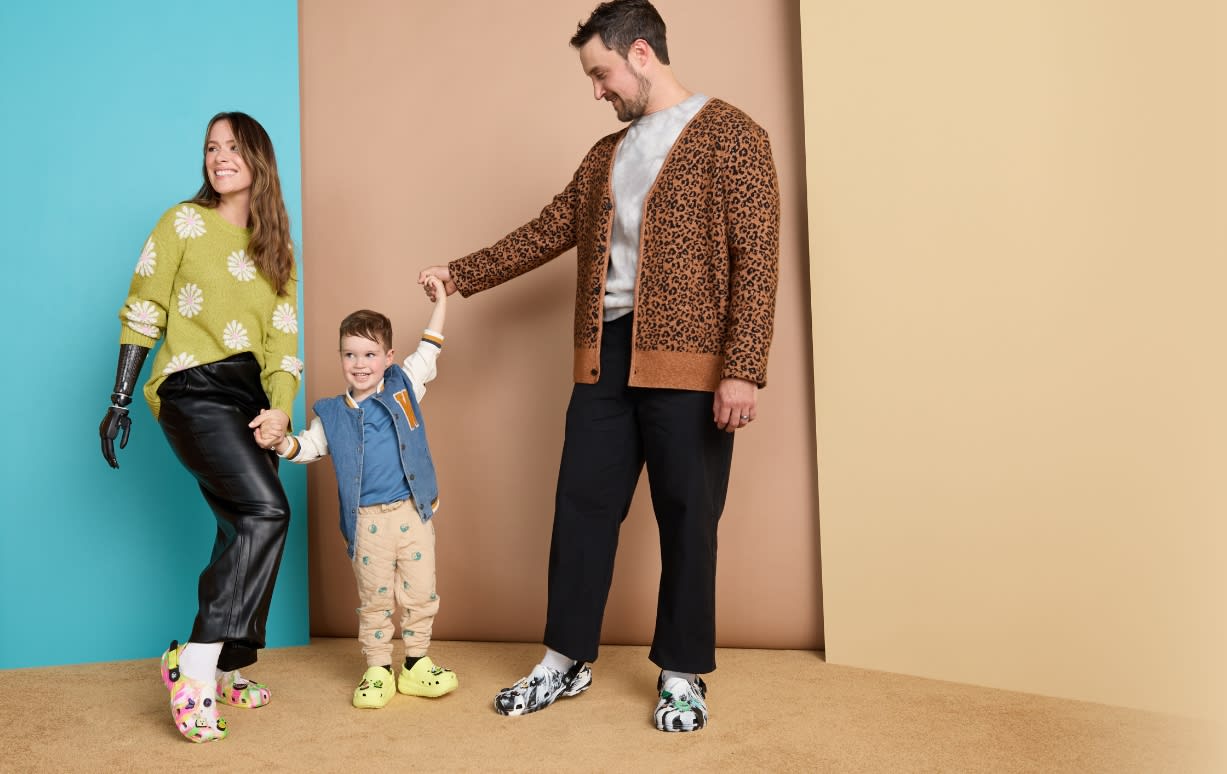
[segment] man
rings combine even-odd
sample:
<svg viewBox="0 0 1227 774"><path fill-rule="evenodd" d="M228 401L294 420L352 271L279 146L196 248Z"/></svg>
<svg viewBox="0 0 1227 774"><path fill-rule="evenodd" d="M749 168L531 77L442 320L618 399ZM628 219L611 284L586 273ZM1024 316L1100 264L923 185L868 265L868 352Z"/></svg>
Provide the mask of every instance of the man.
<svg viewBox="0 0 1227 774"><path fill-rule="evenodd" d="M532 712L589 688L613 569L619 528L627 513L640 471L646 464L661 544L662 567L655 632L649 658L661 668L654 722L664 731L694 731L707 724L706 686L700 675L715 669L715 594L717 527L725 500L735 431L755 420L757 389L765 385L777 282L779 205L776 174L766 133L736 107L685 89L670 69L663 20L648 0L615 0L599 5L571 39L598 100L607 100L629 127L601 139L588 153L568 186L533 220L484 250L421 272L419 283L438 276L447 291L466 296L493 287L577 247L574 388L567 415L551 547L545 657L530 674L495 696L495 710L508 716Z"/></svg>

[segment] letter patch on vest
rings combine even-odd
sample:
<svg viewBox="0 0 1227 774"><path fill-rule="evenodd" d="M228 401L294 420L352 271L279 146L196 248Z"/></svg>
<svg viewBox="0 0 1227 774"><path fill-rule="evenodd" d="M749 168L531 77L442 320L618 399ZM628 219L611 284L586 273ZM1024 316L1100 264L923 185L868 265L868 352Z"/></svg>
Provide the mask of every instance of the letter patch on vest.
<svg viewBox="0 0 1227 774"><path fill-rule="evenodd" d="M402 389L396 392L393 396L397 403L400 405L406 416L410 429L417 429L419 425L419 421L413 409L411 401L407 390Z"/></svg>

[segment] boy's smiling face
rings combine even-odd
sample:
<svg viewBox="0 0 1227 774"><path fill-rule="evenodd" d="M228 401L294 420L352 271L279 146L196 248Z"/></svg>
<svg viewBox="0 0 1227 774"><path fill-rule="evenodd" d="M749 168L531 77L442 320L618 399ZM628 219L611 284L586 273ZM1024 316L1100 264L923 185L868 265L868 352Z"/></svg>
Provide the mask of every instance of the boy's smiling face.
<svg viewBox="0 0 1227 774"><path fill-rule="evenodd" d="M352 398L359 402L377 390L385 370L394 362L394 350L385 350L383 344L364 337L351 335L342 338L340 344L340 356L343 373Z"/></svg>

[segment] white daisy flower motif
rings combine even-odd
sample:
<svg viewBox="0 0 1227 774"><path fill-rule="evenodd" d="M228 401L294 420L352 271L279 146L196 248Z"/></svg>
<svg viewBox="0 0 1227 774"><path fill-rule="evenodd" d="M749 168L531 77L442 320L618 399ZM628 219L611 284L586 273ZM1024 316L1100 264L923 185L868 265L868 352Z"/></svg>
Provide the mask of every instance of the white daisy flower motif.
<svg viewBox="0 0 1227 774"><path fill-rule="evenodd" d="M125 315L129 327L137 332L152 338L159 338L160 332L156 324L158 320L158 309L153 303L146 301L138 301L128 305L128 309Z"/></svg>
<svg viewBox="0 0 1227 774"><path fill-rule="evenodd" d="M197 361L193 355L189 353L179 353L172 358L164 369L163 374L171 374L198 365Z"/></svg>
<svg viewBox="0 0 1227 774"><path fill-rule="evenodd" d="M292 374L297 378L301 378L301 374L305 365L302 360L294 356L286 355L281 359L281 370L286 371Z"/></svg>
<svg viewBox="0 0 1227 774"><path fill-rule="evenodd" d="M241 350L249 347L250 343L248 333L244 326L236 320L232 320L225 327L223 334L223 342L229 349L236 350Z"/></svg>
<svg viewBox="0 0 1227 774"><path fill-rule="evenodd" d="M131 329L141 334L155 339L159 337L160 333L159 329L154 326L147 325L129 322L128 325Z"/></svg>
<svg viewBox="0 0 1227 774"><path fill-rule="evenodd" d="M272 323L276 329L285 333L297 334L298 330L298 325L295 308L286 302L278 305L273 314Z"/></svg>
<svg viewBox="0 0 1227 774"><path fill-rule="evenodd" d="M196 238L205 234L206 230L202 215L195 208L185 205L176 212L174 226L176 232L181 239Z"/></svg>
<svg viewBox="0 0 1227 774"><path fill-rule="evenodd" d="M191 318L201 311L203 304L203 293L197 285L193 283L187 283L178 291L178 309L180 314L186 318Z"/></svg>
<svg viewBox="0 0 1227 774"><path fill-rule="evenodd" d="M246 254L245 250L240 250L231 253L227 260L227 266L230 273L240 282L248 282L255 278L257 271L256 267L252 259Z"/></svg>
<svg viewBox="0 0 1227 774"><path fill-rule="evenodd" d="M149 238L139 258L136 266L135 273L145 277L149 277L154 273L157 255L154 241Z"/></svg>
<svg viewBox="0 0 1227 774"><path fill-rule="evenodd" d="M128 320L132 322L147 324L155 324L158 318L158 313L157 308L152 302L146 301L137 301L128 305L128 310L125 315Z"/></svg>

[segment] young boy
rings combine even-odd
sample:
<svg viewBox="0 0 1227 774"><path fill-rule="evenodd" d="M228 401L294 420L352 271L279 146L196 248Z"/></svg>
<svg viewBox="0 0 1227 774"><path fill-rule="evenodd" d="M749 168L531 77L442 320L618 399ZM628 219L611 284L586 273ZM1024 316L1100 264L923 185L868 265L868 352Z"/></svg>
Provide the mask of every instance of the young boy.
<svg viewBox="0 0 1227 774"><path fill-rule="evenodd" d="M437 666L426 656L439 599L435 591L435 536L432 518L438 507L438 488L419 404L427 383L436 376L436 359L442 347L447 294L435 279L435 307L417 350L400 365L395 364L390 320L382 314L363 309L347 316L340 326L340 363L348 389L345 394L315 402L311 426L296 436L260 436L257 429L257 442L274 448L281 457L295 463L310 463L331 452L339 489L341 530L345 537L359 591L359 638L368 667L352 696L355 708L383 708L395 693L437 698L457 688L456 673ZM398 679L393 680L393 607L400 609L405 661Z"/></svg>

